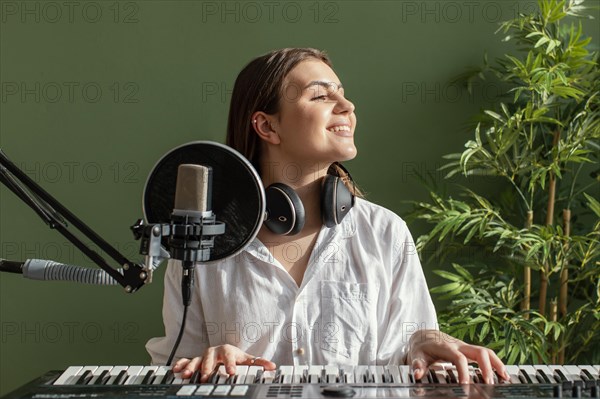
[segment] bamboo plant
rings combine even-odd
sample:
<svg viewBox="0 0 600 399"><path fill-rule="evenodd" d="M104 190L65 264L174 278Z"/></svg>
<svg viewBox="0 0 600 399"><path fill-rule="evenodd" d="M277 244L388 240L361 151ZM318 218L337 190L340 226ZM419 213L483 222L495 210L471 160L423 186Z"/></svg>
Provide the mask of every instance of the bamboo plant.
<svg viewBox="0 0 600 399"><path fill-rule="evenodd" d="M493 182L498 191L488 198L466 183L457 198L444 195L439 187L430 188L431 201L416 203L414 215L432 225L428 233L417 238L417 247L425 261L444 259L453 267L435 272L448 282L430 290L450 303L440 313L441 328L460 338L493 348L508 364L529 362L600 363L600 218L598 153L600 149L600 76L597 53L589 51L591 38L583 37L581 22L585 8L582 0L538 0L538 11L502 23L499 31L505 41L514 43L515 53L496 60L493 65L485 61L484 66L463 77L468 84L475 79L494 79L506 88L504 99L478 115L473 139L466 142L464 151L446 156L446 178L479 176Z"/></svg>

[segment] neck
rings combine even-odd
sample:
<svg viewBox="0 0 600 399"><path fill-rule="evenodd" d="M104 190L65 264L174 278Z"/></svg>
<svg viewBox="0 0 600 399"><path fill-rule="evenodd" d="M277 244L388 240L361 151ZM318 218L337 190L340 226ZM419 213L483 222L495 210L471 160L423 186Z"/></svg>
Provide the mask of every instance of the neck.
<svg viewBox="0 0 600 399"><path fill-rule="evenodd" d="M285 162L264 160L261 164L261 178L265 187L277 182L285 184L295 190L304 205L306 217L305 229L320 229L322 222L320 204L322 179L326 174L329 164L304 164L293 162Z"/></svg>

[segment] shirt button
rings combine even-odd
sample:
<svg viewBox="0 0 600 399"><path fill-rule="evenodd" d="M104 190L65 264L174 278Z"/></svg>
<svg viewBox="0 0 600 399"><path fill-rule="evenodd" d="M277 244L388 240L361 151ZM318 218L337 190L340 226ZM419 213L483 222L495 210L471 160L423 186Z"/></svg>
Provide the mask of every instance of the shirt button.
<svg viewBox="0 0 600 399"><path fill-rule="evenodd" d="M297 354L301 356L302 354L303 356L305 352L304 348L298 348L296 351Z"/></svg>

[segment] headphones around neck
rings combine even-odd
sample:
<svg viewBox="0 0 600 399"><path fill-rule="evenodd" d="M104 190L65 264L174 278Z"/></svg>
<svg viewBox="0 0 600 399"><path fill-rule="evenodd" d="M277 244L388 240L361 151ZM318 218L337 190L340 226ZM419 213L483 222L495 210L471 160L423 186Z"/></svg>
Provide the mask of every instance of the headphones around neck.
<svg viewBox="0 0 600 399"><path fill-rule="evenodd" d="M291 187L281 183L275 183L266 188L266 205L267 217L264 223L273 232L280 235L295 235L301 231L305 222L305 211L301 200L296 192ZM343 181L347 179L354 184L349 172L339 163L335 162L329 168L323 180L321 192L321 211L324 225L329 228L339 224L354 205L355 197ZM340 177L339 170L346 174Z"/></svg>

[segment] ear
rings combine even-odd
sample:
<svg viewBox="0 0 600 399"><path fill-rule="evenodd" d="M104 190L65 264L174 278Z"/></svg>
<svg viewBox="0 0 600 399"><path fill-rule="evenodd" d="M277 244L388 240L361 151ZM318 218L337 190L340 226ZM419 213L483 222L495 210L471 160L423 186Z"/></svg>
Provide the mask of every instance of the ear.
<svg viewBox="0 0 600 399"><path fill-rule="evenodd" d="M253 127L255 131L261 139L271 144L280 144L280 138L278 134L274 128L274 124L275 118L271 115L259 111L253 114L251 122Z"/></svg>

